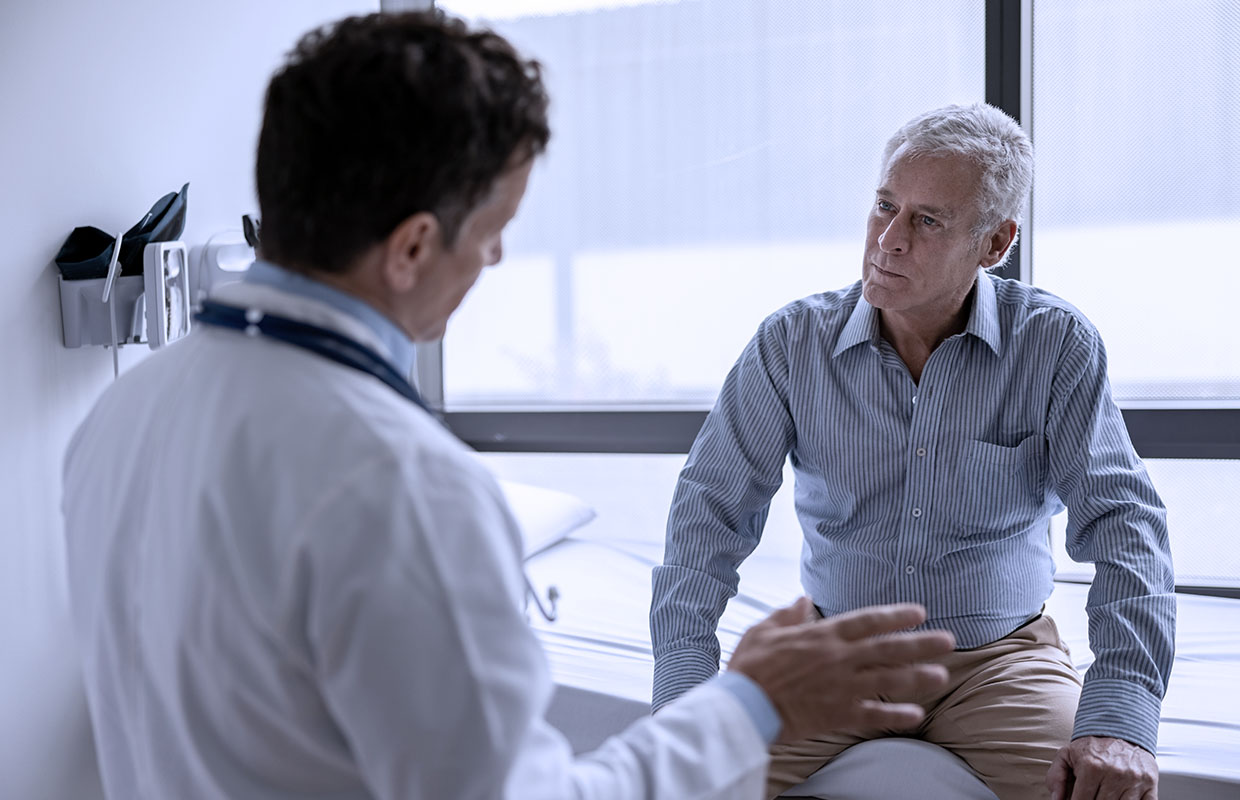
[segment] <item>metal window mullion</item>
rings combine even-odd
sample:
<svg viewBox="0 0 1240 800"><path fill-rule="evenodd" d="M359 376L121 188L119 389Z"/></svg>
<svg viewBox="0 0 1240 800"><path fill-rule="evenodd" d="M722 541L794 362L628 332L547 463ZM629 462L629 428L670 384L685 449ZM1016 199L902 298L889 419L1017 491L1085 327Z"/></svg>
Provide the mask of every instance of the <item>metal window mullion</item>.
<svg viewBox="0 0 1240 800"><path fill-rule="evenodd" d="M1019 122L1024 130L1032 137L1031 111L1032 85L1032 0L985 0L985 101L1007 113ZM1032 208L1030 203L1018 242L1014 246L1014 252L1005 265L993 271L998 276L1029 281L1031 276L1031 229Z"/></svg>
<svg viewBox="0 0 1240 800"><path fill-rule="evenodd" d="M1033 80L1033 0L1025 0L1021 2L1020 23L1020 114L1017 118L1032 142L1034 138ZM1031 237L1027 235L1022 237L1025 245L1017 254L1019 279L1027 283L1033 283L1032 255L1032 244ZM1037 190L1036 179L1028 203L1024 220L1024 229L1027 234L1033 230L1033 207L1032 194Z"/></svg>

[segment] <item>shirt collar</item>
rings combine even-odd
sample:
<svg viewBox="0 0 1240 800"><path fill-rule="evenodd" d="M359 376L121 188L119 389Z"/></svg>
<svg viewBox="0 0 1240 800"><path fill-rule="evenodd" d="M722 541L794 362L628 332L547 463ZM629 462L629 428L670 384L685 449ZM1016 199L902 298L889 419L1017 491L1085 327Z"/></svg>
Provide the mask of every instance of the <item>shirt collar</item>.
<svg viewBox="0 0 1240 800"><path fill-rule="evenodd" d="M406 376L412 373L415 351L413 342L390 320L372 306L357 297L343 292L305 275L287 270L267 261L259 260L254 262L246 272L244 278L245 282L269 286L293 294L319 301L355 319L371 331L387 349L394 366Z"/></svg>
<svg viewBox="0 0 1240 800"><path fill-rule="evenodd" d="M986 343L996 355L1001 355L1001 345L995 288L988 272L979 268L976 279L971 311L965 331ZM876 342L879 336L879 317L876 309L866 301L863 294L859 294L857 302L837 341L832 358L861 343Z"/></svg>
<svg viewBox="0 0 1240 800"><path fill-rule="evenodd" d="M838 339L837 344L832 354L832 358L859 344L867 342L877 342L879 335L879 319L877 310L865 300L863 293L859 292L857 303L853 310Z"/></svg>
<svg viewBox="0 0 1240 800"><path fill-rule="evenodd" d="M979 268L973 296L973 305L965 332L973 335L987 344L996 355L1002 354L996 295L992 276L985 270Z"/></svg>

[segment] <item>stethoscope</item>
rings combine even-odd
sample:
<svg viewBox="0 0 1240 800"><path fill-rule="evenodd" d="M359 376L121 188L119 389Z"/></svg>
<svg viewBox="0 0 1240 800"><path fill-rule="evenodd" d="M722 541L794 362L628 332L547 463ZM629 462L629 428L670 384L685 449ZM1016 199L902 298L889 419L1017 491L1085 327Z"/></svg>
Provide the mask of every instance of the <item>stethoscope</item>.
<svg viewBox="0 0 1240 800"><path fill-rule="evenodd" d="M341 364L371 375L434 417L439 418L423 399L415 387L380 354L360 343L336 331L289 318L271 314L256 308L243 308L206 300L193 318L199 323L238 330L251 337L264 336L304 349ZM559 598L558 589L553 586L548 589L547 598L550 609L546 608L534 588L529 576L522 570L527 595L532 598L540 614L550 623L558 618L557 602Z"/></svg>

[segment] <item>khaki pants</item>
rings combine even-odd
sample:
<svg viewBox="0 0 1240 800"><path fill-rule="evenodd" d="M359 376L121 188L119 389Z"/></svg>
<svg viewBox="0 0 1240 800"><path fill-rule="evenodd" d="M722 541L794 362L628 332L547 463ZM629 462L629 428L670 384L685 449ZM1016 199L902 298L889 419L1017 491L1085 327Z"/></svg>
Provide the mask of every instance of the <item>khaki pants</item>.
<svg viewBox="0 0 1240 800"><path fill-rule="evenodd" d="M773 746L766 796L773 797L803 781L846 748L861 741L892 735L914 736L942 746L964 760L1001 800L1048 799L1044 779L1056 752L1069 742L1082 683L1053 620L1044 614L1000 640L972 650L956 651L938 661L949 669L948 686L926 696L886 699L919 703L926 709L926 717L915 731L853 731Z"/></svg>

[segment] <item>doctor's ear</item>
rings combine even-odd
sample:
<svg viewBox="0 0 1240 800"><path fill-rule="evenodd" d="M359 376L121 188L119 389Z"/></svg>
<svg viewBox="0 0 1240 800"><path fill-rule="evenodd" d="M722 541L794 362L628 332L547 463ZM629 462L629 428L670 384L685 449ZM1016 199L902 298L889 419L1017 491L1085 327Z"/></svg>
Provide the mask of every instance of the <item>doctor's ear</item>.
<svg viewBox="0 0 1240 800"><path fill-rule="evenodd" d="M442 230L438 219L430 212L420 212L410 216L400 223L385 240L383 249L384 255L383 275L389 289L399 292L406 292L414 287L427 267L439 256L443 249Z"/></svg>

